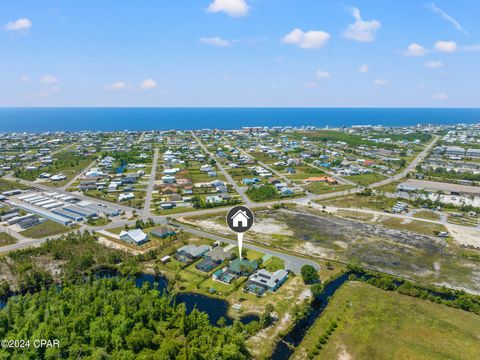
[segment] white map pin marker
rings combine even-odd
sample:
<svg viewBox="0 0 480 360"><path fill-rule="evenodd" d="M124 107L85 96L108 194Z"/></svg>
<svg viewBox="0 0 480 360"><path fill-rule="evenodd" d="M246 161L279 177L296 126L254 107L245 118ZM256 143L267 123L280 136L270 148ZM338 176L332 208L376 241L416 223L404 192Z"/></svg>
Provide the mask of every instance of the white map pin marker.
<svg viewBox="0 0 480 360"><path fill-rule="evenodd" d="M243 237L243 233L250 229L254 222L254 216L252 211L248 208L244 206L236 206L229 211L227 215L226 220L228 225L231 230L237 233L237 237L239 250L239 256L242 260Z"/></svg>

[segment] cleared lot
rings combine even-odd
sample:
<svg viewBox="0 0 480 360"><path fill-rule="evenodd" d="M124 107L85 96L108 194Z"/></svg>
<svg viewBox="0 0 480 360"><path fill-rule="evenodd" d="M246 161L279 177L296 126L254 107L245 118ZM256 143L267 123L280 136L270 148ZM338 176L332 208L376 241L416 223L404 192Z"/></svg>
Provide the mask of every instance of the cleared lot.
<svg viewBox="0 0 480 360"><path fill-rule="evenodd" d="M256 222L252 229L245 235L245 239L259 243L307 255L347 262L357 262L370 268L415 279L440 284L445 284L451 287L460 287L480 293L480 267L477 261L459 256L460 251L457 245L448 243L438 238L409 231L388 228L383 226L346 219L322 213L317 214L283 209L284 210L264 210L255 212ZM226 228L223 216L214 216L193 221L206 230L231 235L231 231ZM402 229L401 223L395 225Z"/></svg>

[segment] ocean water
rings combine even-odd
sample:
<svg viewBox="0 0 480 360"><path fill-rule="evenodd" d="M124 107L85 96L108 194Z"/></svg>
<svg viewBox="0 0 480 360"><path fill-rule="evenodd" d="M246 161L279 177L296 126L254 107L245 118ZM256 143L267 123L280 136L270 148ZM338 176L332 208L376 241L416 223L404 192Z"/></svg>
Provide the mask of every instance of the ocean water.
<svg viewBox="0 0 480 360"><path fill-rule="evenodd" d="M409 126L420 124L435 124L480 123L480 108L474 109L392 108L0 108L0 132L12 132L75 131L88 130L101 131L124 130L138 130L201 129L205 128L234 129L244 126L296 126L339 127L357 125Z"/></svg>

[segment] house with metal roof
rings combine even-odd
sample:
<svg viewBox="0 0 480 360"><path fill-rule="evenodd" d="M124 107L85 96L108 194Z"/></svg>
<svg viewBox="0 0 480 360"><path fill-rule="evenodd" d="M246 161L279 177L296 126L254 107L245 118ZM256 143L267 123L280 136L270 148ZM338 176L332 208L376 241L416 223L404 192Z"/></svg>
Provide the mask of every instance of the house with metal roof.
<svg viewBox="0 0 480 360"><path fill-rule="evenodd" d="M186 245L176 250L175 258L181 262L187 263L196 260L210 250L210 246L206 245L202 245L198 246L194 245Z"/></svg>
<svg viewBox="0 0 480 360"><path fill-rule="evenodd" d="M250 276L244 288L245 291L253 293L257 295L263 295L266 291L270 291L274 292L284 284L288 278L288 271L284 269L277 270L273 274L265 269L260 269Z"/></svg>
<svg viewBox="0 0 480 360"><path fill-rule="evenodd" d="M127 242L137 245L141 245L149 241L148 235L144 233L141 229L135 229L133 230L127 230L129 231L122 230L119 235L120 239Z"/></svg>

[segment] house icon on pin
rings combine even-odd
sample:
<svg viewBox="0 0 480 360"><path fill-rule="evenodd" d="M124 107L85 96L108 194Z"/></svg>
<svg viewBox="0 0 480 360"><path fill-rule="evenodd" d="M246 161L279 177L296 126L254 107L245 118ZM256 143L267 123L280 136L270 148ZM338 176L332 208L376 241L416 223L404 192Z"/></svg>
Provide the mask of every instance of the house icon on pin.
<svg viewBox="0 0 480 360"><path fill-rule="evenodd" d="M231 218L231 219L233 223L233 227L248 227L248 222L250 219L250 218L247 214L247 212L242 210L238 210Z"/></svg>

